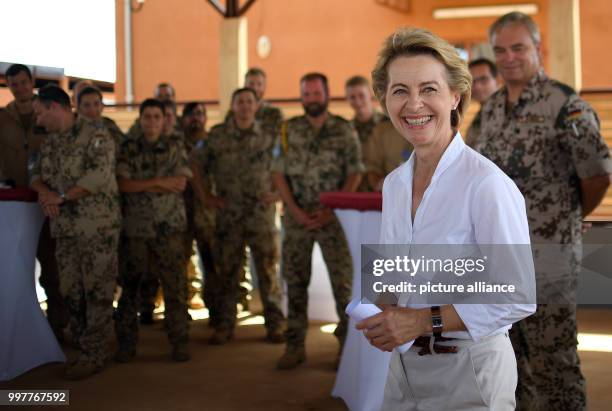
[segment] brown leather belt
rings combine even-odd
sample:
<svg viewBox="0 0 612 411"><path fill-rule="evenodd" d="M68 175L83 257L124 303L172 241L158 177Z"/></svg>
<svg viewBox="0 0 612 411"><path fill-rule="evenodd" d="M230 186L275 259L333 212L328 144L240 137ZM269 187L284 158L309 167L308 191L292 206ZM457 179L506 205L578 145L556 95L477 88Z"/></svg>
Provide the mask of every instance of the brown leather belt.
<svg viewBox="0 0 612 411"><path fill-rule="evenodd" d="M456 346L439 345L438 342L444 342L456 340L455 338L435 337L425 336L417 337L412 345L422 349L417 353L421 356L425 355L432 354L431 349L437 354L442 354L446 353L450 354L454 354L458 352L458 347ZM434 338L433 344L431 344L431 339Z"/></svg>

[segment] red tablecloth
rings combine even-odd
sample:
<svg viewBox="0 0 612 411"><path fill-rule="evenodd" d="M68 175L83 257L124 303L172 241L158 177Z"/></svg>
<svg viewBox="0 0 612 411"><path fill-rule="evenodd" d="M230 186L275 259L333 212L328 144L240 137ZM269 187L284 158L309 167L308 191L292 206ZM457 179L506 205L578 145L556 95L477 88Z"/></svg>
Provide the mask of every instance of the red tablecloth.
<svg viewBox="0 0 612 411"><path fill-rule="evenodd" d="M340 209L353 209L362 211L371 210L382 211L382 193L378 192L325 192L320 194L319 198L321 203L331 208Z"/></svg>
<svg viewBox="0 0 612 411"><path fill-rule="evenodd" d="M32 202L36 202L38 199L37 193L31 189L25 188L16 188L12 189L0 189L0 201L11 201Z"/></svg>

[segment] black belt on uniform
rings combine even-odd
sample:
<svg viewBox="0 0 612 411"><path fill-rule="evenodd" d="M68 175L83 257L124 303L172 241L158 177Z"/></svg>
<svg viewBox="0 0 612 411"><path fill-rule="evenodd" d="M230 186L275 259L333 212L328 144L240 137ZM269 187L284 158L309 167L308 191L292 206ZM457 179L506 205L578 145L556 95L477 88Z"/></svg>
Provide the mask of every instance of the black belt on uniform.
<svg viewBox="0 0 612 411"><path fill-rule="evenodd" d="M457 353L457 346L439 345L435 343L444 342L456 340L455 338L451 338L427 336L421 336L416 338L413 344L413 346L417 347L422 349L417 353L421 356L425 355L432 354L431 349L437 354L453 354ZM433 338L433 344L431 343Z"/></svg>

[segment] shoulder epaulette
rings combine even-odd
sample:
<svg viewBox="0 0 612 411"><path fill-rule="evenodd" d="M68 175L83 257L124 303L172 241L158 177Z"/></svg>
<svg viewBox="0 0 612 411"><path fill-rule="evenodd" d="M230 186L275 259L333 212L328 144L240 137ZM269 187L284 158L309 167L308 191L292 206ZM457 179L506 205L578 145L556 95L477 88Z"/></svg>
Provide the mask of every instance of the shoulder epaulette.
<svg viewBox="0 0 612 411"><path fill-rule="evenodd" d="M570 96L577 94L574 89L570 86L559 81L555 80L550 80L551 85L561 90L565 96L569 97Z"/></svg>

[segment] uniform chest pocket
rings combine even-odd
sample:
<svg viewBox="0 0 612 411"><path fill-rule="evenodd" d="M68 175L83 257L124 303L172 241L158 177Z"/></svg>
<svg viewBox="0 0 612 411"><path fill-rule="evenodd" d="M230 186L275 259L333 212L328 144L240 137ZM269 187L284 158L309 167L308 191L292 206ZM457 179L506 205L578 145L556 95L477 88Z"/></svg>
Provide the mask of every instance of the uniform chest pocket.
<svg viewBox="0 0 612 411"><path fill-rule="evenodd" d="M59 158L61 165L61 169L65 170L67 177L74 178L78 178L83 174L85 167L85 157L87 148L85 145L76 143L68 147L65 152L63 152Z"/></svg>

